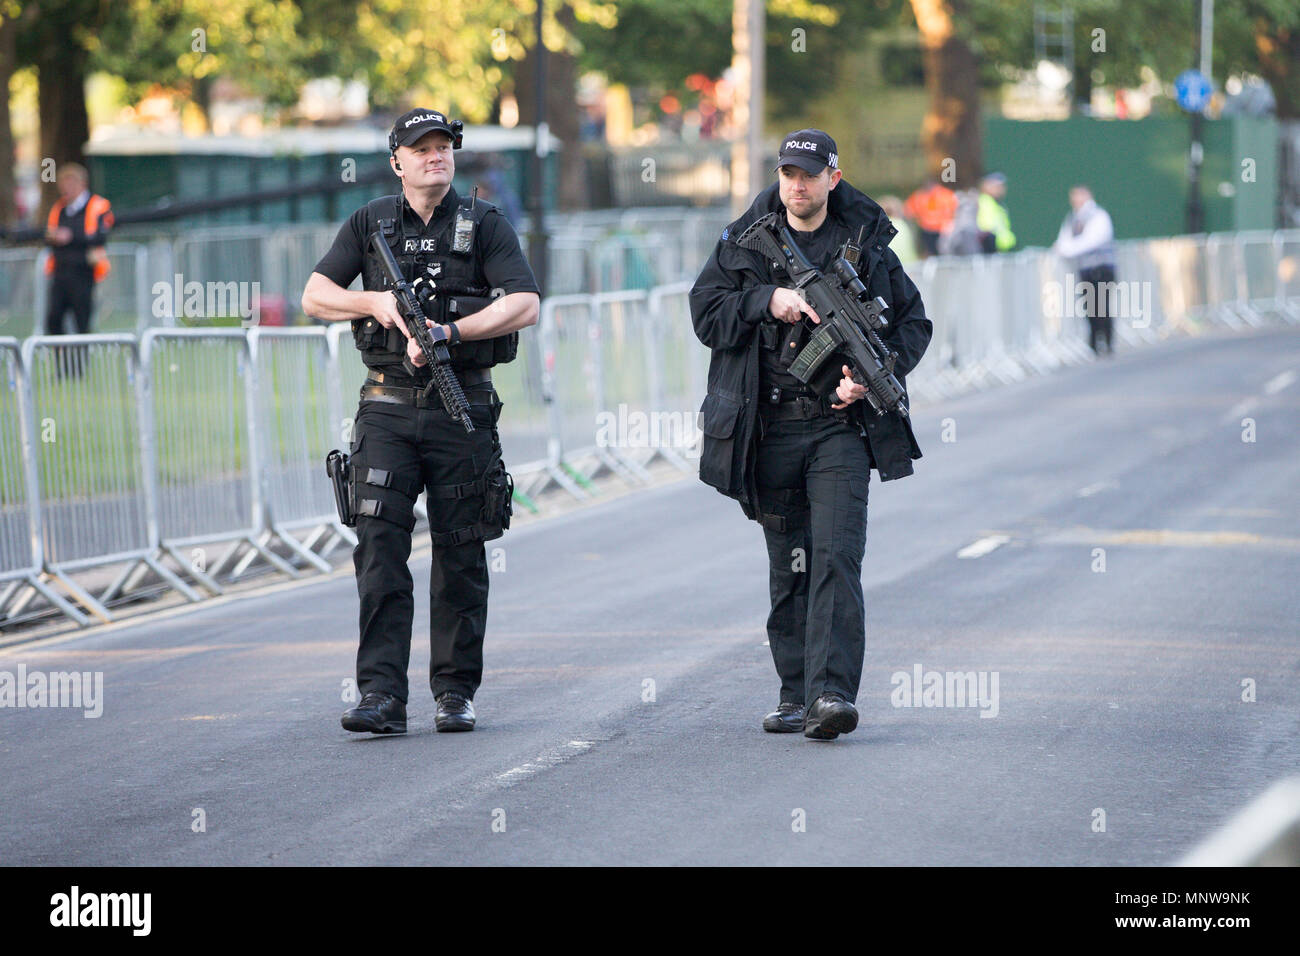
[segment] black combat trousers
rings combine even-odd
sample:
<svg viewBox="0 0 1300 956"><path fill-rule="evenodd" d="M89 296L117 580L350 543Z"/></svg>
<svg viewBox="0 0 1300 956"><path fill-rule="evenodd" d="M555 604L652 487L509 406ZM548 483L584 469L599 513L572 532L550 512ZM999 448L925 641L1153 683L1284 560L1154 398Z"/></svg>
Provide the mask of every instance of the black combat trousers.
<svg viewBox="0 0 1300 956"><path fill-rule="evenodd" d="M49 283L47 307L45 321L46 334L51 335L65 334L65 319L68 312L72 313L74 327L72 331L78 334L90 333L93 308L94 277L91 268L56 270Z"/></svg>
<svg viewBox="0 0 1300 956"><path fill-rule="evenodd" d="M48 284L48 297L45 321L45 335L69 334L65 321L67 314L71 312L74 324L71 333L86 334L91 331L94 283L93 272L90 268L57 269ZM85 361L83 347L59 348L55 353L58 374L83 375Z"/></svg>
<svg viewBox="0 0 1300 956"><path fill-rule="evenodd" d="M491 392L492 405L470 404L470 415L476 431L468 433L442 409L362 400L356 417L351 459L359 509L366 498L379 502L379 515L357 514L354 560L360 603L360 644L356 661L359 692L389 692L405 702L413 622L413 581L408 564L415 497L426 487L430 530L434 542L430 582L430 685L435 697L450 689L471 699L481 683L489 585L485 543L482 538L440 547L437 537L478 523L484 498L471 494L457 498L442 496L436 490L466 485L484 477L497 443L495 425L502 405ZM472 401L484 392L466 389ZM368 476L389 486L365 483Z"/></svg>
<svg viewBox="0 0 1300 956"><path fill-rule="evenodd" d="M781 684L780 703L811 703L824 693L837 692L853 703L859 689L865 649L865 627L861 569L865 551L870 460L855 417L821 415L808 419L765 421L759 408L763 431L757 451L756 476L760 513L777 517L763 520L768 553L771 609L767 624L770 648Z"/></svg>
<svg viewBox="0 0 1300 956"><path fill-rule="evenodd" d="M1100 286L1104 283L1114 283L1116 275L1115 268L1111 266L1100 266L1094 268L1081 270L1079 278L1081 286L1092 288L1091 308L1087 308L1087 302L1081 289L1080 296L1084 304L1089 324L1089 345L1095 354L1100 354L1100 344L1104 341L1106 354L1113 354L1113 317L1110 313L1110 298Z"/></svg>

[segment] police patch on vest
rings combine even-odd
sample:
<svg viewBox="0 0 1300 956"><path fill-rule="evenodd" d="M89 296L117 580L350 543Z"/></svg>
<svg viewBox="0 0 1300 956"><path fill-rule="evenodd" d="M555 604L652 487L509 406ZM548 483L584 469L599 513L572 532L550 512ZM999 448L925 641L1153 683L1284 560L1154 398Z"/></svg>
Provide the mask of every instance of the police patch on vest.
<svg viewBox="0 0 1300 956"><path fill-rule="evenodd" d="M404 238L403 253L428 252L435 252L435 238Z"/></svg>

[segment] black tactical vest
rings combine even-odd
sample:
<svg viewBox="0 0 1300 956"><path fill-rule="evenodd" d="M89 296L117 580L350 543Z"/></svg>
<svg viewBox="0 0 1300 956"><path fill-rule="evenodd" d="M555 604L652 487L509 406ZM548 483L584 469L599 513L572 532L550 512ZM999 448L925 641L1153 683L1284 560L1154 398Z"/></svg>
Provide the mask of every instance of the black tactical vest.
<svg viewBox="0 0 1300 956"><path fill-rule="evenodd" d="M456 211L432 238L421 233L408 233L401 194L373 199L368 205L368 221L384 236L408 282L424 274L433 280L439 294L425 306L427 318L443 325L486 308L495 296L485 280L478 251L478 230L487 216L499 212L492 203L479 199L461 199ZM386 329L371 316L351 321L354 341L366 365L375 368L402 364L406 353L406 338L399 329ZM450 349L453 368L486 368L515 359L519 333L513 332L493 338L461 342ZM371 235L367 235L362 270L363 289L378 292L390 288L379 261L370 247Z"/></svg>

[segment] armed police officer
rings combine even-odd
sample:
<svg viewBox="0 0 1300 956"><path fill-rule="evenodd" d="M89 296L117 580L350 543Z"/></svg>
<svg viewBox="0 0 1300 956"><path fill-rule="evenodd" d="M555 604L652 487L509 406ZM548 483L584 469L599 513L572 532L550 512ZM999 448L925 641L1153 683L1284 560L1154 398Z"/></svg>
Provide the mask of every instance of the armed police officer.
<svg viewBox="0 0 1300 956"><path fill-rule="evenodd" d="M472 702L481 680L489 585L484 541L500 536L508 520L511 487L502 462L496 425L502 406L492 385L491 367L514 358L518 330L537 322L540 292L511 225L488 201L458 195L452 184L463 125L434 110L415 109L398 118L389 136L390 165L402 184L399 193L374 199L351 216L305 286L303 311L326 321L351 320L354 341L368 370L356 417L349 465L351 500L358 542L353 554L360 600L360 640L356 672L361 701L342 715L342 727L355 732L400 733L406 730L407 675L413 620L413 581L408 565L416 499L425 490L433 548L430 584L431 688L437 703L437 731L472 731L476 720ZM403 273L424 303L432 338L449 348L452 366L468 402L472 431L452 417L429 382L425 353L411 337L371 240L378 234L393 252ZM364 291L347 290L359 273Z"/></svg>
<svg viewBox="0 0 1300 956"><path fill-rule="evenodd" d="M905 376L921 358L933 333L919 294L888 244L897 231L877 203L842 180L835 142L822 130L804 129L785 137L778 157L778 181L759 194L746 213L726 228L689 294L696 336L712 350L707 393L701 411L700 479L740 502L745 515L763 525L768 553L771 608L766 627L780 686L779 707L762 721L768 732L798 732L815 739L832 739L857 727L856 701L865 652L865 621L861 575L866 540L868 481L873 467L883 482L911 474L920 452L905 412L889 410L879 417L867 407L862 377L837 352L807 384L792 372L792 359L802 353L821 318L794 288L784 265L737 241L745 231L771 213L814 267L824 271L851 238L860 249L855 270L870 297L884 299L888 326L879 337L895 356L893 368L905 404Z"/></svg>

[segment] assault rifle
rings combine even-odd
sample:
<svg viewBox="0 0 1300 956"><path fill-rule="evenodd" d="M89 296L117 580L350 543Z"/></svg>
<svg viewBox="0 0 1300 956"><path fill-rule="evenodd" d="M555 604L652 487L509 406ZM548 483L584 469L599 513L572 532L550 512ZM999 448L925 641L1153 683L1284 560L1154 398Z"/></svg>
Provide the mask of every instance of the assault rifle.
<svg viewBox="0 0 1300 956"><path fill-rule="evenodd" d="M867 386L866 400L878 417L891 410L905 417L909 414L905 392L893 373L897 356L885 344L879 334L889 326L882 313L888 306L881 297L868 298L868 292L855 269L861 253L862 232L857 243L847 240L831 263L829 276L816 269L798 248L778 212L770 213L750 225L736 240L741 247L756 251L785 270L804 299L820 317L820 324L810 324L811 338L791 363L790 373L807 385L836 352L843 356L854 374L855 382Z"/></svg>
<svg viewBox="0 0 1300 956"><path fill-rule="evenodd" d="M379 258L385 275L396 297L399 312L406 323L409 332L421 349L428 364L432 377L424 392L426 400L432 389L436 387L448 414L461 422L467 433L475 430L470 417L468 403L459 381L452 370L449 350L445 340L435 340L427 324L427 317L419 298L403 274L391 249L379 232L372 237L372 247Z"/></svg>

